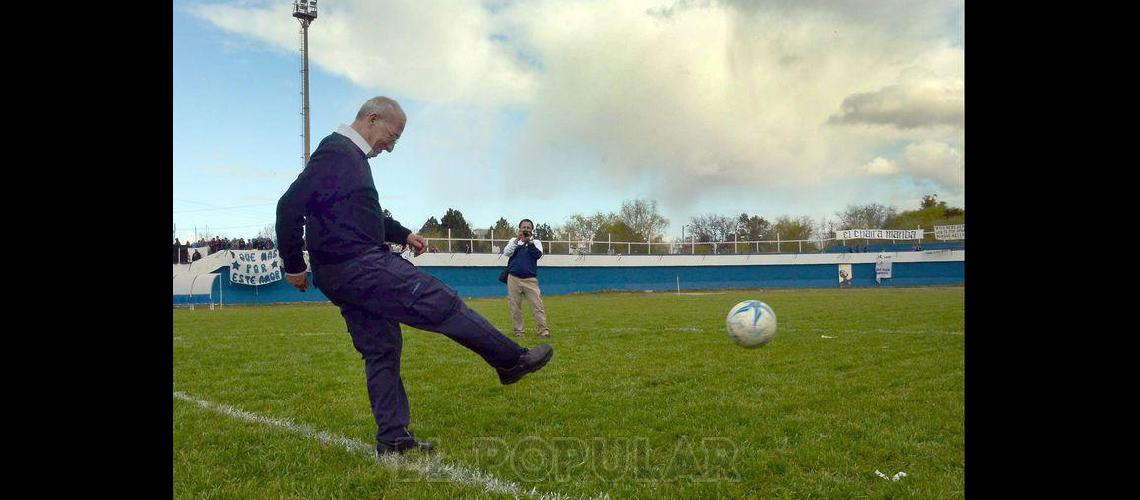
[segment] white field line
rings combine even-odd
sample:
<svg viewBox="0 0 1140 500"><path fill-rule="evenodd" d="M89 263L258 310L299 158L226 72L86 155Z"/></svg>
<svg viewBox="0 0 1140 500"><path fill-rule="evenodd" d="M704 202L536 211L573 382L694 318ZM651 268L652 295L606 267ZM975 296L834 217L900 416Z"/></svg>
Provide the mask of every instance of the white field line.
<svg viewBox="0 0 1140 500"><path fill-rule="evenodd" d="M199 399L176 390L173 398L193 403L205 409L240 420L276 427L290 433L314 439L323 443L343 448L348 452L370 458L393 469L415 472L430 478L442 478L451 482L466 486L478 487L489 493L504 494L521 497L557 500L572 498L561 494L539 493L534 488L527 490L515 483L498 479L487 473L460 465L443 463L437 451L424 458L413 458L402 455L387 455L382 458L377 457L375 447L358 440L348 438L315 429L283 419L276 419L255 414L227 405ZM608 495L593 497L609 499Z"/></svg>
<svg viewBox="0 0 1140 500"><path fill-rule="evenodd" d="M208 340L224 338L240 338L263 337L299 337L322 336L344 335L347 339L349 335L347 331L339 332L307 332L263 333L241 334L205 334L200 336L196 336L195 339L203 339ZM181 339L181 337L176 337L176 339Z"/></svg>
<svg viewBox="0 0 1140 500"><path fill-rule="evenodd" d="M819 328L797 327L786 327L785 329L790 332L824 333L839 334L849 333L856 334L878 333L883 334L914 335L964 335L964 332L960 330L928 330L906 329L879 328L843 330L839 328Z"/></svg>

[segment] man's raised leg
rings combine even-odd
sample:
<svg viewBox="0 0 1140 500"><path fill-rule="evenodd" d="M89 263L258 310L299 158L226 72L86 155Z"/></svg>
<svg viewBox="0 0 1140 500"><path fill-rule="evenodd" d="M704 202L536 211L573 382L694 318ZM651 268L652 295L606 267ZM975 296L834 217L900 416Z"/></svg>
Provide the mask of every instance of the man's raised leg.
<svg viewBox="0 0 1140 500"><path fill-rule="evenodd" d="M552 350L549 346L538 346L532 350L525 349L502 333L479 314L467 307L454 291L433 276L422 271L398 255L381 251L373 251L340 265L322 267L317 277L319 287L335 302L339 300L377 316L420 329L443 334L479 355L490 365L500 371L500 378L503 383L539 369L550 357ZM512 374L504 379L503 370Z"/></svg>

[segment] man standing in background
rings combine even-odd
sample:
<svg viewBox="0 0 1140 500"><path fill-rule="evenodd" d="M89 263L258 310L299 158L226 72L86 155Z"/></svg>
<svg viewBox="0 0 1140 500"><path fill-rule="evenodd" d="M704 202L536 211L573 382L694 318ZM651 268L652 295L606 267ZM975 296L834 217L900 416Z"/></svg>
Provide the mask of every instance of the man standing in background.
<svg viewBox="0 0 1140 500"><path fill-rule="evenodd" d="M547 325L545 312L537 277L537 262L543 255L542 242L533 236L534 224L530 219L523 219L519 225L519 231L516 237L510 240L504 250L504 255L508 257L508 291L509 307L513 323L514 334L520 338L524 336L524 327L521 299L524 295L530 304L537 332L540 337L547 338L551 335Z"/></svg>

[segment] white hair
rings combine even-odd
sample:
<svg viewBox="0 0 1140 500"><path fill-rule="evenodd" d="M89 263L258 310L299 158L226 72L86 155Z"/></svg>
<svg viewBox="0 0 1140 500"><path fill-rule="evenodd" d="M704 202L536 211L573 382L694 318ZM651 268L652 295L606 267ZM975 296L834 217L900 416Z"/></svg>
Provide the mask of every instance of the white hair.
<svg viewBox="0 0 1140 500"><path fill-rule="evenodd" d="M387 97L380 96L368 100L361 107L356 116L356 120L362 120L370 114L374 113L378 115L381 120L388 121L395 118L399 118L406 119L406 116L399 104L394 100Z"/></svg>

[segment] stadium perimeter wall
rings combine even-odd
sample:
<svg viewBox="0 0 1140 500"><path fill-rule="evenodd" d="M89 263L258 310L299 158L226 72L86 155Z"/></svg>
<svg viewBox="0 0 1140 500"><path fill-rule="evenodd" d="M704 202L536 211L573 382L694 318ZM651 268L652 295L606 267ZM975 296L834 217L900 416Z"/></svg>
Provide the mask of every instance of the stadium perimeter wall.
<svg viewBox="0 0 1140 500"><path fill-rule="evenodd" d="M712 255L653 255L621 256L599 255L546 255L539 262L540 285L544 296L610 290L667 292L681 290L744 288L839 288L839 265L850 264L853 277L851 287L859 288L962 285L965 281L965 250L891 253L893 278L879 285L875 279L876 253L841 254ZM501 297L506 295L506 287L496 279L508 259L494 254L432 253L409 260L455 289L463 297ZM175 274L190 272L220 274L209 294L174 295L174 304L203 303L246 304L300 302L325 302L329 300L314 286L311 275L308 292L299 292L283 280L257 287L231 283L228 266L211 264L191 271L184 266L175 268Z"/></svg>

